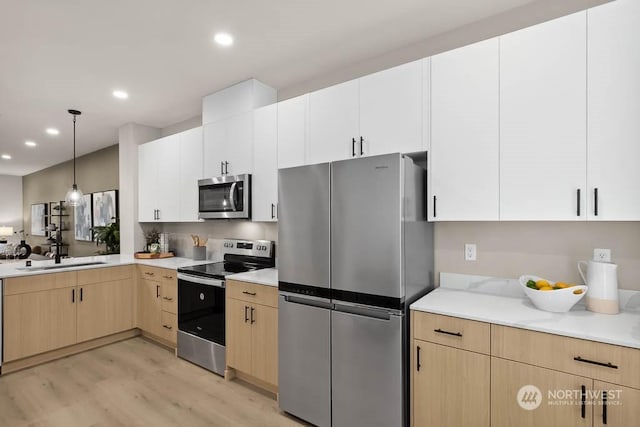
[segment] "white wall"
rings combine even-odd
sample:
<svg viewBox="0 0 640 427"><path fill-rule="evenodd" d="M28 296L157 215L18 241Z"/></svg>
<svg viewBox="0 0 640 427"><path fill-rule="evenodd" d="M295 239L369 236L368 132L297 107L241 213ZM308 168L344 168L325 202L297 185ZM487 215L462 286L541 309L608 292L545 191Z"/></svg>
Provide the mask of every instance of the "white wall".
<svg viewBox="0 0 640 427"><path fill-rule="evenodd" d="M484 40L566 15L611 1L612 0L539 0L528 3L524 5L453 30L418 42L407 46L403 46L381 55L357 62L351 63L327 73L302 81L278 88L278 100L282 100L320 89L389 68L460 47L479 41ZM458 7L451 1L453 8Z"/></svg>
<svg viewBox="0 0 640 427"><path fill-rule="evenodd" d="M23 196L22 177L18 176L4 175L0 175L0 226L12 226L16 232L23 229L23 209L22 211ZM17 240L17 236L9 240Z"/></svg>
<svg viewBox="0 0 640 427"><path fill-rule="evenodd" d="M582 282L577 271L576 264L578 260L587 260L592 258L594 248L607 248L612 250L612 261L618 264L618 278L620 288L640 291L640 226L640 222L590 222L584 221L544 222L505 221L503 222L440 222L435 224L435 261L436 277L443 272L514 278L527 274L548 278L555 281ZM475 243L477 247L477 261L464 261L464 243Z"/></svg>
<svg viewBox="0 0 640 427"><path fill-rule="evenodd" d="M121 239L120 246L120 254L130 254L141 250L144 240L143 231L137 220L138 216L138 145L161 137L160 129L141 125L133 123L129 123L119 128L119 195L120 235Z"/></svg>
<svg viewBox="0 0 640 427"><path fill-rule="evenodd" d="M201 126L202 124L202 115L198 115L188 119L174 124L161 129L161 135L162 137L171 135Z"/></svg>

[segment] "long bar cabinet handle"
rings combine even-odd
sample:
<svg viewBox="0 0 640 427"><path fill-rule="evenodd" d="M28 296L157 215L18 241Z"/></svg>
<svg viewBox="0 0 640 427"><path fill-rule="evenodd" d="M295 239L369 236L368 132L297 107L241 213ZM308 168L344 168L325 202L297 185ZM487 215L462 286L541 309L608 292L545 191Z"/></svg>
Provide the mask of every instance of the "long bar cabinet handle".
<svg viewBox="0 0 640 427"><path fill-rule="evenodd" d="M574 361L591 364L595 365L609 368L614 369L618 369L618 366L613 364L609 362L605 363L582 358L583 357L577 356L573 357Z"/></svg>
<svg viewBox="0 0 640 427"><path fill-rule="evenodd" d="M461 337L463 336L462 333L458 332L452 332L443 330L438 328L439 329L434 329L434 332L442 334L445 334L453 336Z"/></svg>

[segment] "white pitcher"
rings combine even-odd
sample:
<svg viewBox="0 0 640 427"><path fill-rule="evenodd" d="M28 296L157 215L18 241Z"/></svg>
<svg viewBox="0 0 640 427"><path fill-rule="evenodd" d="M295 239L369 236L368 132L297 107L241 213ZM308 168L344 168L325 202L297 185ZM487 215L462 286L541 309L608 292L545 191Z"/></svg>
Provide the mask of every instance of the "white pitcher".
<svg viewBox="0 0 640 427"><path fill-rule="evenodd" d="M591 261L578 261L577 266L580 275L588 286L588 290L586 296L586 308L590 311L607 314L615 314L619 313L618 283L617 276L617 265L613 263L590 260ZM581 266L586 266L586 278L584 272Z"/></svg>

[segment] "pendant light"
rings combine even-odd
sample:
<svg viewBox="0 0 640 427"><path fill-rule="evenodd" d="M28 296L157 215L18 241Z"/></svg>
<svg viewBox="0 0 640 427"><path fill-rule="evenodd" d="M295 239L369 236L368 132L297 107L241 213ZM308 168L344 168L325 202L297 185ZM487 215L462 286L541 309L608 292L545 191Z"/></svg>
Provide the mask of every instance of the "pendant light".
<svg viewBox="0 0 640 427"><path fill-rule="evenodd" d="M76 116L80 115L81 111L71 109L67 111L73 115L73 184L71 189L66 193L65 200L68 206L77 206L80 202L83 196L82 191L78 187L76 181Z"/></svg>

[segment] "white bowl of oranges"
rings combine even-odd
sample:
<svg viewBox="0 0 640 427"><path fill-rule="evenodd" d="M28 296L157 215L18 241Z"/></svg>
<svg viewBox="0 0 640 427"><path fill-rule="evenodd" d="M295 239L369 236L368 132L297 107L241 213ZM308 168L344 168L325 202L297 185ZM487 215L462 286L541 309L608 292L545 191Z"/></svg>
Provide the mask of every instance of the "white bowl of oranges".
<svg viewBox="0 0 640 427"><path fill-rule="evenodd" d="M576 285L571 283L561 282L554 282L532 275L523 275L518 279L525 292L535 306L539 309L551 312L568 312L586 293L589 286L583 285Z"/></svg>

